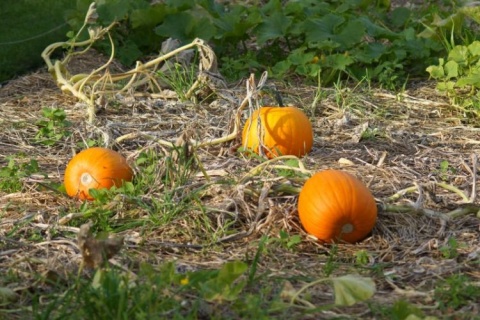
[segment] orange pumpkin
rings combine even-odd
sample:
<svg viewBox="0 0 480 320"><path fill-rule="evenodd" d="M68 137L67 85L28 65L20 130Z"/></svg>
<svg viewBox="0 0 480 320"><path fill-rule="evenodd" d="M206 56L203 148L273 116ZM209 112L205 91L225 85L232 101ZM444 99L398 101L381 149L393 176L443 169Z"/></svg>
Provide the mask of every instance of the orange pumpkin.
<svg viewBox="0 0 480 320"><path fill-rule="evenodd" d="M112 150L98 147L94 147L82 151L72 158L68 164L64 176L64 183L67 194L71 197L76 197L82 200L94 200L89 193L90 189L110 188L115 185L117 187L122 185L123 181L131 181L133 177L133 172L126 160L122 155Z"/></svg>
<svg viewBox="0 0 480 320"><path fill-rule="evenodd" d="M370 233L374 226L377 216L377 207L374 198L368 188L359 180L350 174L342 171L334 170L326 170L317 173L307 180L300 193L298 201L298 211L301 223L306 231L320 240L325 242L340 241L354 243L363 239Z"/></svg>
<svg viewBox="0 0 480 320"><path fill-rule="evenodd" d="M264 154L269 158L273 158L282 155L294 155L300 157L310 152L313 144L313 131L311 123L306 115L299 109L295 107L284 107L264 106L254 112L246 122L242 134L242 146L252 150L258 154Z"/></svg>

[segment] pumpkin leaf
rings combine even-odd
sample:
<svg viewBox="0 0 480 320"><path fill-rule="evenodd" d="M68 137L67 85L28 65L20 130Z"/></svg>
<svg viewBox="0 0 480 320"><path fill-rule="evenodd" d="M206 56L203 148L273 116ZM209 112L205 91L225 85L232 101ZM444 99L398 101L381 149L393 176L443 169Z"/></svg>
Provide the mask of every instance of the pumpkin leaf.
<svg viewBox="0 0 480 320"><path fill-rule="evenodd" d="M287 31L290 26L292 22L292 18L286 16L283 12L277 11L270 16L264 18L263 22L259 24L256 30L257 32L257 42L261 45L265 43L269 40L274 40L282 37L286 35Z"/></svg>
<svg viewBox="0 0 480 320"><path fill-rule="evenodd" d="M349 306L353 305L358 302L364 301L372 297L376 290L374 281L370 278L361 277L353 275L344 275L346 276L337 277L332 279L335 295L335 304L338 306Z"/></svg>

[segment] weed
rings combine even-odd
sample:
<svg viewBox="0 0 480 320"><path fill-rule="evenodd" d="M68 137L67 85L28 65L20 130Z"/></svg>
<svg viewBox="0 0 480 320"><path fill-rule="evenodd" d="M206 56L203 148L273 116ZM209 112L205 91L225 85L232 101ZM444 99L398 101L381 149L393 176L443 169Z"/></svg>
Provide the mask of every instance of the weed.
<svg viewBox="0 0 480 320"><path fill-rule="evenodd" d="M480 300L480 291L478 285L473 284L473 283L469 277L463 274L455 274L438 283L434 291L435 300L439 302L442 310L452 309L455 310L472 302Z"/></svg>
<svg viewBox="0 0 480 320"><path fill-rule="evenodd" d="M15 160L13 156L7 157L8 162L7 166L0 168L0 190L6 192L10 193L17 192L21 190L23 186L22 179L31 175L32 174L39 172L39 167L37 161L32 159L27 163L20 164Z"/></svg>
<svg viewBox="0 0 480 320"><path fill-rule="evenodd" d="M47 146L52 145L65 138L71 135L71 133L68 129L72 124L66 120L66 114L63 109L53 108L42 108L42 116L47 119L40 120L36 123L39 128L39 130L35 136L35 140L36 142Z"/></svg>
<svg viewBox="0 0 480 320"><path fill-rule="evenodd" d="M356 265L361 266L365 266L369 264L370 262L370 257L369 253L365 250L360 250L356 252L355 253L355 261Z"/></svg>
<svg viewBox="0 0 480 320"><path fill-rule="evenodd" d="M413 305L406 300L400 299L393 303L393 305L386 306L377 304L370 303L369 306L370 310L376 315L381 315L382 318L394 320L417 319L423 319L424 315L421 309Z"/></svg>
<svg viewBox="0 0 480 320"><path fill-rule="evenodd" d="M188 92L194 83L196 79L196 64L194 61L197 59L192 59L195 60L188 65L176 62L174 63L170 63L170 68L162 72L157 72L157 76L169 87L177 93L178 98L182 101L188 101L189 99Z"/></svg>
<svg viewBox="0 0 480 320"><path fill-rule="evenodd" d="M458 242L454 237L450 237L445 245L441 246L439 250L442 254L444 258L449 259L453 259L457 258L459 254L458 250L461 246Z"/></svg>
<svg viewBox="0 0 480 320"><path fill-rule="evenodd" d="M338 267L338 263L336 259L337 259L338 247L336 244L333 244L330 249L327 259L323 267L323 272L326 277L329 277Z"/></svg>
<svg viewBox="0 0 480 320"><path fill-rule="evenodd" d="M290 235L284 230L280 230L279 237L280 238L269 238L267 241L268 244L278 244L282 247L288 250L293 250L297 245L301 243L301 237L298 235Z"/></svg>

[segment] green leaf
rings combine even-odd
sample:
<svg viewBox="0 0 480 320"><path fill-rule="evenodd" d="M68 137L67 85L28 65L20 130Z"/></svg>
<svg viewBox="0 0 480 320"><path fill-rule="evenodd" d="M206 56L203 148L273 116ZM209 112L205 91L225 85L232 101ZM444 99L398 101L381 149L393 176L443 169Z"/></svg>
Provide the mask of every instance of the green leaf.
<svg viewBox="0 0 480 320"><path fill-rule="evenodd" d="M106 0L104 1L99 1L97 4L97 8L96 10L100 19L106 24L109 24L115 21L118 21L126 18L128 12L130 8L130 0Z"/></svg>
<svg viewBox="0 0 480 320"><path fill-rule="evenodd" d="M458 71L458 63L452 60L449 60L444 66L444 70L446 73L446 79L457 78L459 74Z"/></svg>
<svg viewBox="0 0 480 320"><path fill-rule="evenodd" d="M245 280L241 281L235 281L249 268L246 264L240 261L236 261L232 262L227 262L219 271L217 275L211 274L213 277L201 283L197 283L204 297L208 301L222 301L220 300L232 301L236 300L248 281ZM194 276L192 274L192 281Z"/></svg>
<svg viewBox="0 0 480 320"><path fill-rule="evenodd" d="M427 67L426 70L430 75L432 78L437 79L443 79L445 76L444 68L440 65L441 66L435 66L434 65Z"/></svg>
<svg viewBox="0 0 480 320"><path fill-rule="evenodd" d="M477 88L480 88L480 73L472 73L467 76L459 79L458 80L456 84L459 87L463 87L469 85L473 86Z"/></svg>
<svg viewBox="0 0 480 320"><path fill-rule="evenodd" d="M142 56L142 52L138 47L136 43L130 40L127 40L118 50L118 54L117 58L125 65L130 65L132 64Z"/></svg>
<svg viewBox="0 0 480 320"><path fill-rule="evenodd" d="M363 277L351 275L346 275L336 278L332 278L334 288L335 298L335 304L338 306L350 306L358 302L364 301L372 297L376 290L374 281L370 278Z"/></svg>
<svg viewBox="0 0 480 320"><path fill-rule="evenodd" d="M469 52L467 47L465 46L459 45L457 46L456 46L450 51L448 56L448 60L452 60L456 62L461 66L466 66L468 63Z"/></svg>
<svg viewBox="0 0 480 320"><path fill-rule="evenodd" d="M130 16L130 21L133 29L145 26L153 27L162 22L166 15L170 13L167 7L163 4L157 3L157 4L145 9L139 9L133 10Z"/></svg>
<svg viewBox="0 0 480 320"><path fill-rule="evenodd" d="M358 20L352 20L348 21L341 31L334 39L342 45L344 49L349 49L356 44L360 42L365 35L365 28L363 24Z"/></svg>
<svg viewBox="0 0 480 320"><path fill-rule="evenodd" d="M468 45L468 49L471 55L472 56L478 58L476 59L480 58L480 41L475 41Z"/></svg>
<svg viewBox="0 0 480 320"><path fill-rule="evenodd" d="M411 15L411 10L405 7L398 7L393 10L391 14L391 18L393 25L397 27L401 27L405 25L409 19Z"/></svg>
<svg viewBox="0 0 480 320"><path fill-rule="evenodd" d="M321 18L307 20L304 24L304 28L307 42L320 42L333 39L334 38L338 27L346 20L342 16L333 14L328 14Z"/></svg>
<svg viewBox="0 0 480 320"><path fill-rule="evenodd" d="M248 269L248 265L246 263L239 261L234 261L232 262L228 262L224 264L220 271L218 275L218 279L223 282L226 283L231 284Z"/></svg>
<svg viewBox="0 0 480 320"><path fill-rule="evenodd" d="M265 17L263 22L259 24L255 31L257 38L257 42L261 45L265 43L269 40L274 40L286 36L288 28L289 28L292 22L292 18L287 16L281 11L275 11L271 16Z"/></svg>
<svg viewBox="0 0 480 320"><path fill-rule="evenodd" d="M215 33L215 27L211 21L206 17L199 17L190 12L184 11L174 14L167 15L163 23L154 29L155 33L164 37L171 37L179 40L183 42L191 41L197 37L207 40L211 39Z"/></svg>
<svg viewBox="0 0 480 320"><path fill-rule="evenodd" d="M345 71L347 66L351 65L354 61L351 57L345 54L333 54L326 57L325 65L332 68L332 69L337 70Z"/></svg>

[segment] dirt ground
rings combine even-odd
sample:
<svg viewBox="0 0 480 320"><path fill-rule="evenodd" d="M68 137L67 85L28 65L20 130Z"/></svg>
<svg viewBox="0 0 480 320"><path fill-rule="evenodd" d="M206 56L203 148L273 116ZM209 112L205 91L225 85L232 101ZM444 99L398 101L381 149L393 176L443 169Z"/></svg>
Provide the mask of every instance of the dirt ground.
<svg viewBox="0 0 480 320"><path fill-rule="evenodd" d="M373 301L379 304L387 304L403 298L442 317L433 295L436 283L454 274L464 273L480 284L480 222L478 214L480 203L477 181L477 157L480 152L480 121L450 105L447 99L436 92L432 83L414 83L400 94L377 89L354 87L321 90L321 98L312 106L318 89L312 86L275 83L287 103L303 107L312 120L315 134L313 151L301 160L309 171L331 168L345 170L355 175L370 188L380 207L377 223L370 237L358 244L338 244L336 275L353 269L358 251L368 252L367 273L374 278L377 288ZM24 177L22 191L13 193L0 192L0 273L15 272L21 280L14 288L17 292L32 289L36 275L51 272L66 277L77 269L81 258L75 239L77 230L75 223L63 223L62 218L80 208L81 203L44 187L51 184L61 184L66 164L82 141L93 140L120 151L132 164L142 150L151 149L159 153L168 152L155 139L174 141L183 133L195 139L219 137L231 133L234 114L245 94L245 81L230 85L231 101L214 96L194 104L171 99L126 94L99 110L94 124L87 123L85 108L76 98L62 93L44 69L9 82L0 88L0 165L5 166L10 155L21 162L37 159L41 173ZM179 231L190 224L181 219L148 232L148 237L142 237L140 227L118 232L125 237L125 246L116 260L126 266L143 260L155 264L171 260L190 268L218 267L227 260L241 259L253 253L262 234L277 238L280 230L301 235L302 241L293 251L279 250L264 257L259 269L290 276L314 275L322 272L332 247L319 243L305 234L296 215L296 195L279 191L275 187L285 184L302 185L294 178L276 176L274 170L266 170L250 180L226 187L215 183L227 177L239 181L260 162L235 153L236 140L219 145L196 149L196 155L211 179L202 200L206 206L225 209L233 205L240 219L232 228L237 234L213 247L196 248L208 240L200 230ZM65 109L73 134L61 142L48 147L33 143L43 106ZM325 318L351 315L355 318L372 318L370 309L363 303L350 308L334 309L324 313ZM118 226L126 214L142 217L142 209L130 204L116 204ZM449 315L480 315L480 303L470 303ZM187 191L208 181L199 173L185 187ZM312 299L322 302L332 298L328 293L317 292ZM448 247L454 238L459 245L450 256L442 250ZM80 64L84 71L97 64L94 57ZM251 216L261 205L266 208L257 221ZM266 197L260 196L265 188L270 191Z"/></svg>

